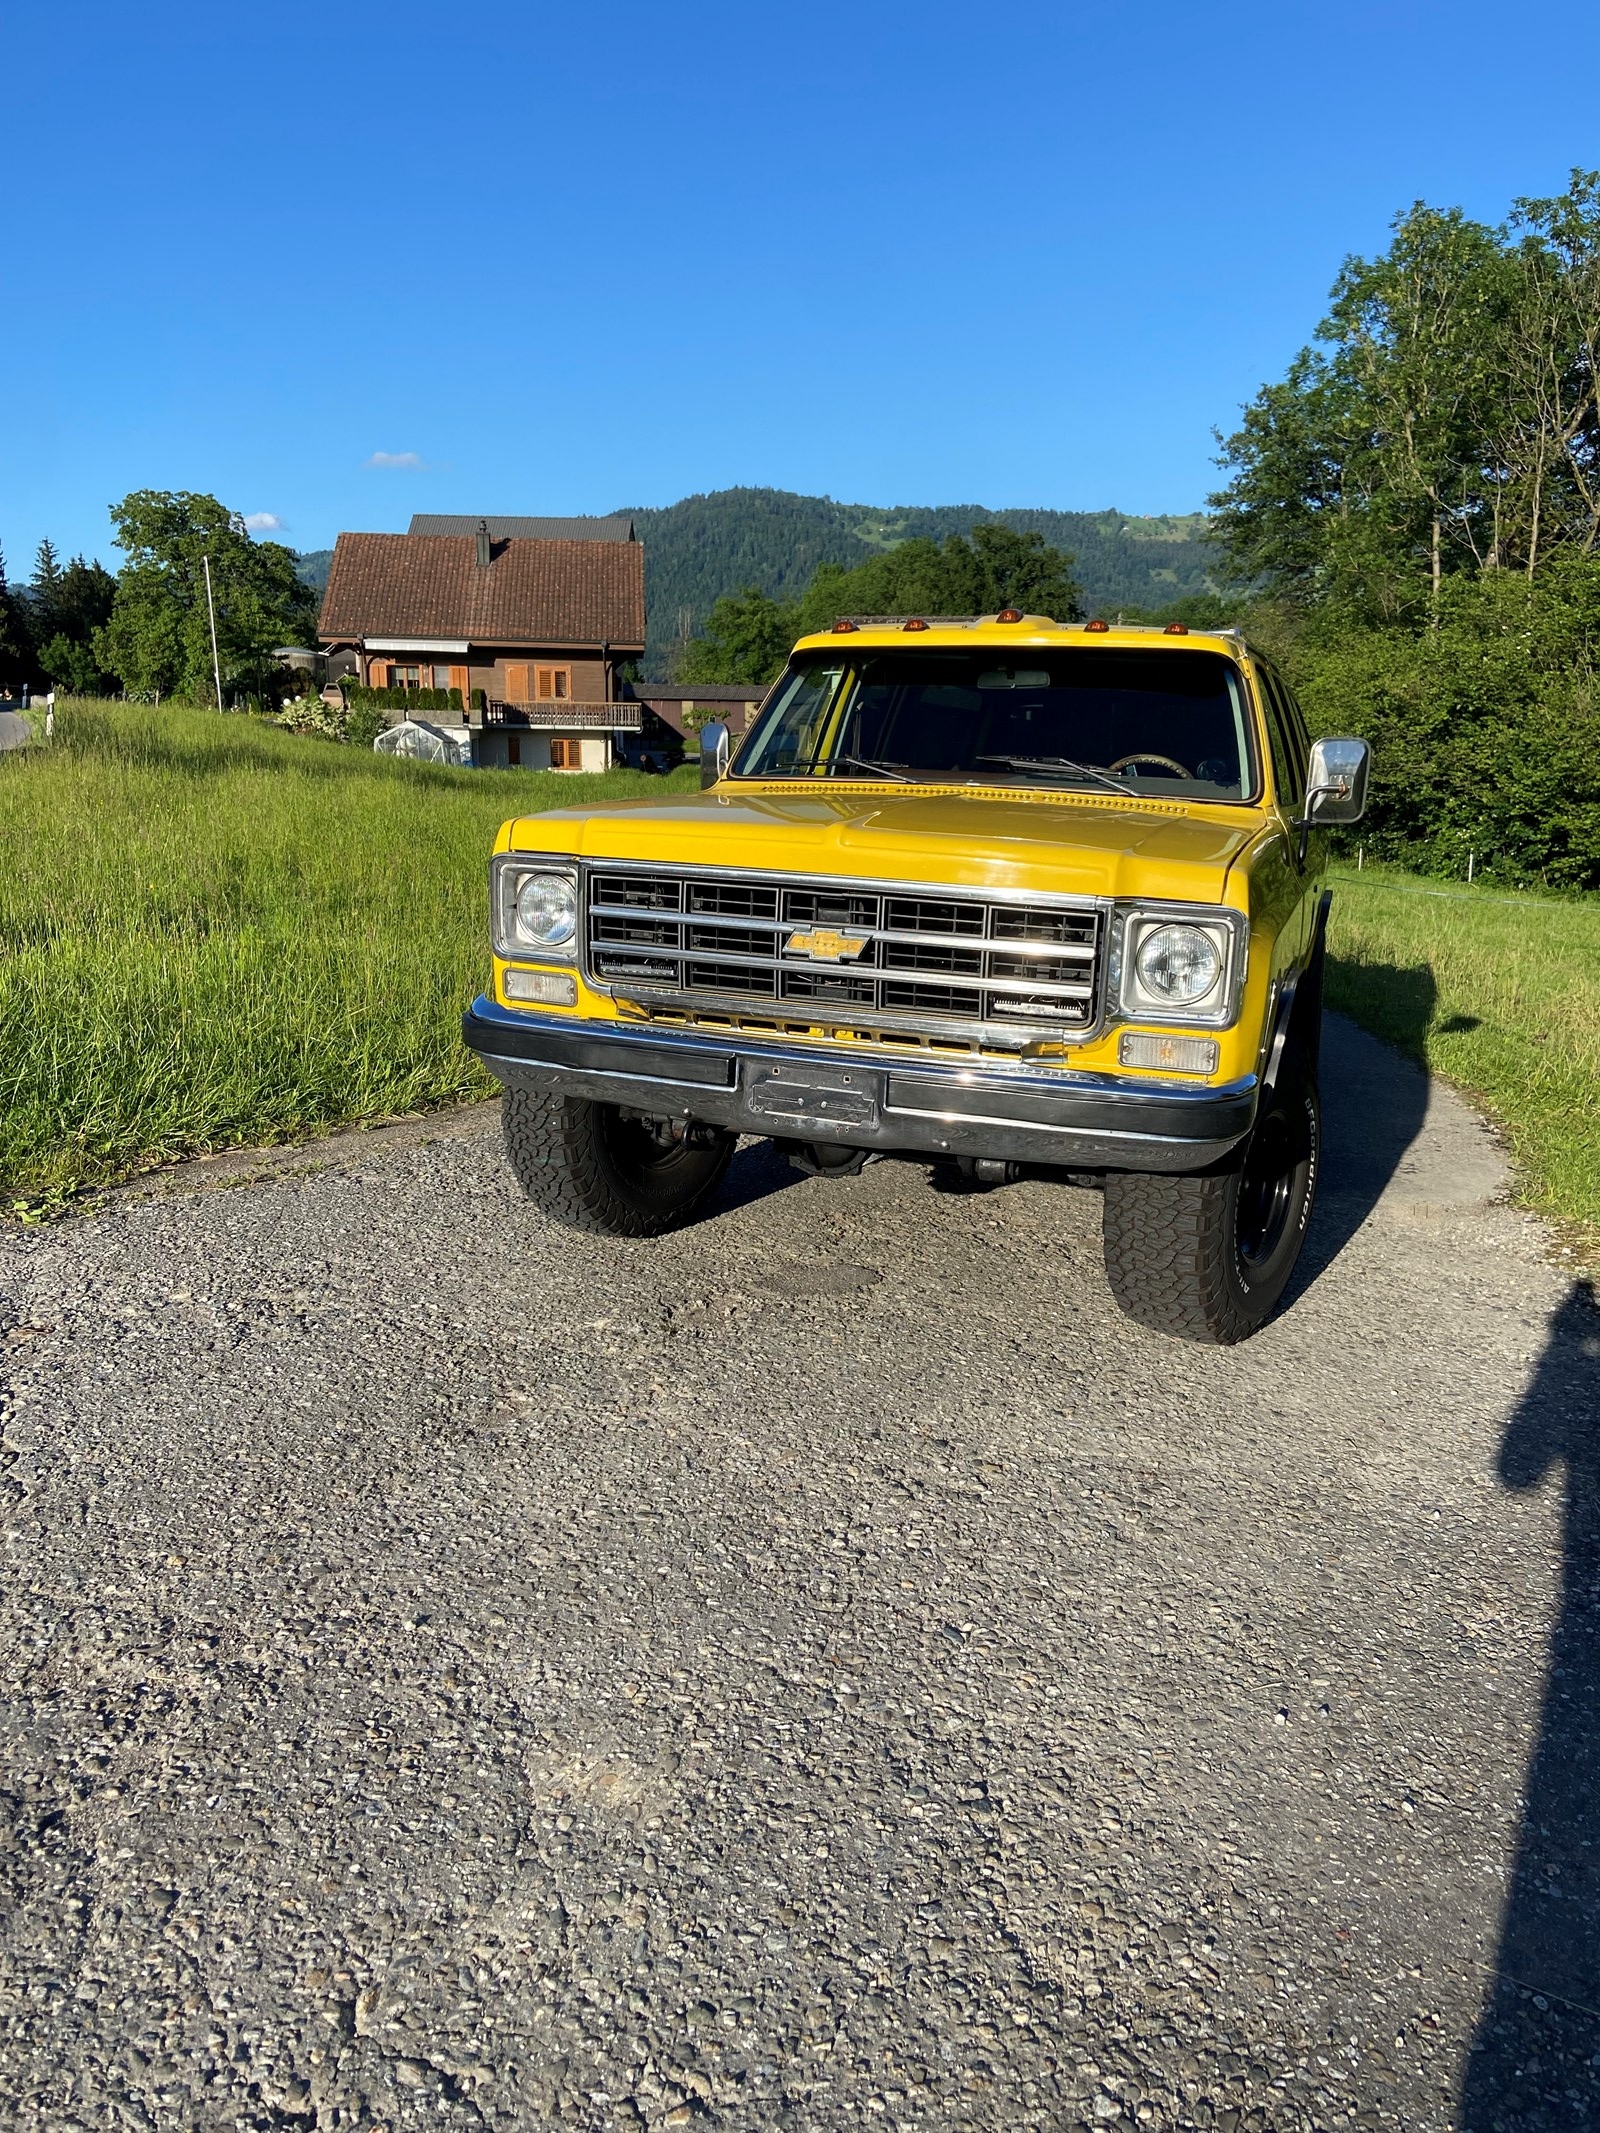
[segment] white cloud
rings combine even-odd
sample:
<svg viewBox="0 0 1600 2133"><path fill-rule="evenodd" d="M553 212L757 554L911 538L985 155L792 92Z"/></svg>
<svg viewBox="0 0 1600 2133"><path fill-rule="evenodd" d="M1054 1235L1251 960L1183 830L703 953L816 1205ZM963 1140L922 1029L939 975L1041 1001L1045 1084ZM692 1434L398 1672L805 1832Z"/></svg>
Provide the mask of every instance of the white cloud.
<svg viewBox="0 0 1600 2133"><path fill-rule="evenodd" d="M421 456L415 452L390 453L376 450L365 463L368 468L398 470L420 470L424 463Z"/></svg>
<svg viewBox="0 0 1600 2133"><path fill-rule="evenodd" d="M288 531L286 522L272 512L256 512L244 515L244 526L252 533Z"/></svg>

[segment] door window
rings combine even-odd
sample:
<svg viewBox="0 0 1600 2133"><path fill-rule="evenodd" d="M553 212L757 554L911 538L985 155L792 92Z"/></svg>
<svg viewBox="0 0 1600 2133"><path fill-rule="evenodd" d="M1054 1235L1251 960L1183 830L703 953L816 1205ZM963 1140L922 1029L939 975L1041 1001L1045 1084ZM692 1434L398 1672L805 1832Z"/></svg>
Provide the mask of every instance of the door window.
<svg viewBox="0 0 1600 2133"><path fill-rule="evenodd" d="M1258 662L1256 672L1262 693L1277 795L1284 812L1297 815L1303 800L1305 754L1296 746L1278 678L1271 669Z"/></svg>

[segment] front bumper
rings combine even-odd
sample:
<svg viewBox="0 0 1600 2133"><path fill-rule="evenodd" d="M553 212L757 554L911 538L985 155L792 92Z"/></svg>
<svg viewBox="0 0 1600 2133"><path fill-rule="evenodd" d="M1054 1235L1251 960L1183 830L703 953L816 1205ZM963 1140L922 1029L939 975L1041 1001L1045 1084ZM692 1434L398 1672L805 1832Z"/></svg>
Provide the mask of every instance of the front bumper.
<svg viewBox="0 0 1600 2133"><path fill-rule="evenodd" d="M1178 1173L1197 1171L1226 1156L1251 1129L1258 1096L1254 1075L1221 1087L1193 1086L1027 1065L946 1065L921 1058L884 1062L875 1054L817 1049L657 1026L645 1031L508 1010L481 996L463 1018L463 1040L507 1088L551 1089L662 1115L692 1117L751 1135L825 1142L889 1153L966 1156L1090 1169Z"/></svg>

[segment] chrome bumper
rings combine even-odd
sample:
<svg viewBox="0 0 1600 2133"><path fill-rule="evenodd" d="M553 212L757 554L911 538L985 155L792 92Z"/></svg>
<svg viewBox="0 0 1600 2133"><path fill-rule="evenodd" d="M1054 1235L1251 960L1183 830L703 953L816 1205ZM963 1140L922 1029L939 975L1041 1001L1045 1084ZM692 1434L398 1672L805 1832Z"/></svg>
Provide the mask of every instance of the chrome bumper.
<svg viewBox="0 0 1600 2133"><path fill-rule="evenodd" d="M1251 1129L1257 1100L1256 1076L1219 1087L1186 1085L1016 1064L949 1065L922 1057L885 1061L873 1053L823 1049L657 1026L642 1030L507 1010L481 996L463 1018L463 1039L505 1087L550 1089L659 1114L694 1117L748 1135L827 1142L891 1153L960 1155L1089 1169L1180 1173L1199 1170L1227 1155Z"/></svg>

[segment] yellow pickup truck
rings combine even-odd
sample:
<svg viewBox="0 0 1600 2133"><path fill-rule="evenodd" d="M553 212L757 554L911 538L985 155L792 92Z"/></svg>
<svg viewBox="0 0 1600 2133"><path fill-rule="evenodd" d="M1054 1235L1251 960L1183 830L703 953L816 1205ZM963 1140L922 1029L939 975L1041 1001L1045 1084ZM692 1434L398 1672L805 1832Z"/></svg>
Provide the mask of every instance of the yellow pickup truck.
<svg viewBox="0 0 1600 2133"><path fill-rule="evenodd" d="M703 728L701 791L560 809L506 823L491 862L493 986L464 1016L464 1037L502 1084L505 1143L514 1172L540 1209L568 1225L617 1235L654 1235L689 1220L714 1191L740 1135L769 1136L814 1174L847 1174L882 1156L950 1166L979 1189L1042 1170L1102 1190L1105 1269L1121 1307L1149 1327L1198 1341L1234 1342L1260 1327L1280 1299L1302 1244L1317 1180L1325 826L1361 816L1368 754L1361 740L1309 738L1298 705L1270 665L1235 632L1066 624L1008 609L987 617L850 618L800 642L736 750L722 726Z"/></svg>

